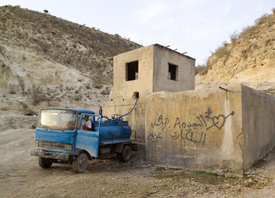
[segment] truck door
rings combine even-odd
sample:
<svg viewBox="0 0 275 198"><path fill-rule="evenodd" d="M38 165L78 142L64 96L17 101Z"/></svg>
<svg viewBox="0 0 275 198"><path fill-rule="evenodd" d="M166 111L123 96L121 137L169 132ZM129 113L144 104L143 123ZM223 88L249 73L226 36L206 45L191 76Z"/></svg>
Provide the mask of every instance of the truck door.
<svg viewBox="0 0 275 198"><path fill-rule="evenodd" d="M76 149L81 149L85 150L93 157L98 157L99 141L99 134L101 118L101 115L89 114L82 114L78 116L81 116L79 120L77 133L76 142ZM85 118L85 116L89 117L90 118ZM91 128L87 128L88 125ZM86 122L90 122L90 124L88 123ZM86 127L84 127L82 126L86 126Z"/></svg>

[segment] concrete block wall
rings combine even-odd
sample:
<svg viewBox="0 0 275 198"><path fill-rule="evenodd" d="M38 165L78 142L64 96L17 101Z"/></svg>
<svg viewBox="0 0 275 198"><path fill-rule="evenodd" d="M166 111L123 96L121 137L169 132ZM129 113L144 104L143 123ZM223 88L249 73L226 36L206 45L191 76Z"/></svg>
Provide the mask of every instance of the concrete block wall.
<svg viewBox="0 0 275 198"><path fill-rule="evenodd" d="M188 168L194 170L204 170L229 176L238 175L242 175L254 162L262 157L270 151L275 145L274 137L275 133L274 125L275 115L274 105L275 105L274 97L268 95L241 85L224 87L229 91L218 88L182 92L165 94L153 94L148 97L145 107L145 139L146 155L147 159L157 165L163 166Z"/></svg>
<svg viewBox="0 0 275 198"><path fill-rule="evenodd" d="M268 152L272 150L275 145L275 97L258 91L242 85L242 113L243 111L242 121L244 141L244 170L246 170L257 160L265 156Z"/></svg>

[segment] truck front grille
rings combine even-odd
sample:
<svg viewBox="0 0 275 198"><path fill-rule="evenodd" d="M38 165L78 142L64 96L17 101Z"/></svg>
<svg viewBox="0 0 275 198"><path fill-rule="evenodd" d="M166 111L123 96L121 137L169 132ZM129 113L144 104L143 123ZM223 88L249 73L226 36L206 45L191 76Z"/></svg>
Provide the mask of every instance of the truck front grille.
<svg viewBox="0 0 275 198"><path fill-rule="evenodd" d="M42 141L38 141L37 139L36 143L36 147L47 149L60 150L73 150L69 148L72 148L72 145L70 144L62 143L54 142Z"/></svg>

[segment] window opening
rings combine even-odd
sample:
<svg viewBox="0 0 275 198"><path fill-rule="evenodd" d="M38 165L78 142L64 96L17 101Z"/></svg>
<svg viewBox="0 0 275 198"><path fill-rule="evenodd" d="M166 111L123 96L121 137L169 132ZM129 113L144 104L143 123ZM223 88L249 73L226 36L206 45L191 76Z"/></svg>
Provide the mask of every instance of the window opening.
<svg viewBox="0 0 275 198"><path fill-rule="evenodd" d="M134 92L133 97L133 99L139 99L139 92Z"/></svg>
<svg viewBox="0 0 275 198"><path fill-rule="evenodd" d="M95 126L95 120L96 120L100 117L85 115L84 113L82 120L82 122L79 129L91 131L96 131Z"/></svg>
<svg viewBox="0 0 275 198"><path fill-rule="evenodd" d="M169 67L168 79L176 81L177 79L178 81L178 67L179 66L175 65L168 63Z"/></svg>
<svg viewBox="0 0 275 198"><path fill-rule="evenodd" d="M135 62L126 63L126 81L130 81L138 79L138 61L133 61Z"/></svg>

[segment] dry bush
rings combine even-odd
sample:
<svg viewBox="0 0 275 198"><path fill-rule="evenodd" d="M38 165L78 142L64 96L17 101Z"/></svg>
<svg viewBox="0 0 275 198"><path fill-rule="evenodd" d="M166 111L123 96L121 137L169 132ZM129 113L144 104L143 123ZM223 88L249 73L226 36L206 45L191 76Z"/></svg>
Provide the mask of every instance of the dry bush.
<svg viewBox="0 0 275 198"><path fill-rule="evenodd" d="M267 46L272 45L272 41L274 41L275 39L274 38L272 39L267 39L265 42L265 46Z"/></svg>
<svg viewBox="0 0 275 198"><path fill-rule="evenodd" d="M74 100L77 101L79 101L83 99L83 95L80 93L76 93L74 96Z"/></svg>
<svg viewBox="0 0 275 198"><path fill-rule="evenodd" d="M43 90L41 85L39 85L33 84L31 89L29 91L30 96L32 100L33 105L36 105L44 101L50 101L50 99L44 95L42 94Z"/></svg>
<svg viewBox="0 0 275 198"><path fill-rule="evenodd" d="M263 15L263 16L255 20L255 24L258 25L265 24L269 27L271 27L275 22L274 16L266 14Z"/></svg>
<svg viewBox="0 0 275 198"><path fill-rule="evenodd" d="M243 37L247 37L245 36L250 37L255 37L259 30L257 27L258 26L248 26L243 28L241 33L240 36Z"/></svg>
<svg viewBox="0 0 275 198"><path fill-rule="evenodd" d="M241 51L241 57L245 59L248 57L248 54L246 49L245 49Z"/></svg>
<svg viewBox="0 0 275 198"><path fill-rule="evenodd" d="M195 68L195 75L202 73L205 69L206 71L206 64L201 64L203 65L197 65Z"/></svg>
<svg viewBox="0 0 275 198"><path fill-rule="evenodd" d="M1 23L5 23L7 21L7 17L5 16L0 16L0 21Z"/></svg>
<svg viewBox="0 0 275 198"><path fill-rule="evenodd" d="M218 47L215 51L214 55L217 56L218 60L219 58L223 58L227 59L230 55L231 52L230 51L227 46L229 44L225 41L224 41L221 46Z"/></svg>
<svg viewBox="0 0 275 198"><path fill-rule="evenodd" d="M238 39L239 35L237 31L235 31L230 35L230 39L232 43L236 41Z"/></svg>
<svg viewBox="0 0 275 198"><path fill-rule="evenodd" d="M19 101L20 105L22 105L22 106L24 110L28 109L28 105L25 103L21 101Z"/></svg>
<svg viewBox="0 0 275 198"><path fill-rule="evenodd" d="M108 78L109 77L103 74L98 74L94 77L93 82L93 87L98 88L100 88L104 85L109 84L111 80Z"/></svg>
<svg viewBox="0 0 275 198"><path fill-rule="evenodd" d="M10 95L11 94L16 94L17 89L18 90L16 85L9 85L8 87Z"/></svg>
<svg viewBox="0 0 275 198"><path fill-rule="evenodd" d="M262 24L267 22L268 20L269 15L267 14L262 15L260 18L259 18L255 20L255 23L258 24Z"/></svg>
<svg viewBox="0 0 275 198"><path fill-rule="evenodd" d="M23 94L25 94L25 87L26 87L24 79L18 75L17 74L17 78L19 86L20 87Z"/></svg>
<svg viewBox="0 0 275 198"><path fill-rule="evenodd" d="M206 65L206 69L203 74L207 74L209 70L211 70L213 65L209 60L208 58Z"/></svg>

